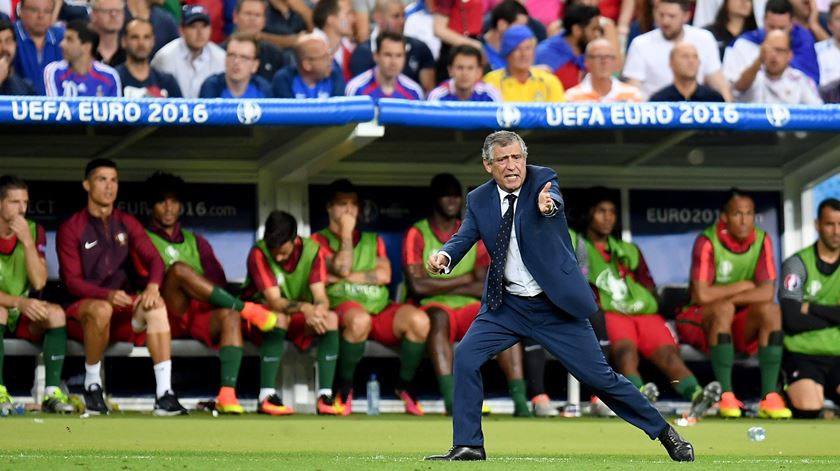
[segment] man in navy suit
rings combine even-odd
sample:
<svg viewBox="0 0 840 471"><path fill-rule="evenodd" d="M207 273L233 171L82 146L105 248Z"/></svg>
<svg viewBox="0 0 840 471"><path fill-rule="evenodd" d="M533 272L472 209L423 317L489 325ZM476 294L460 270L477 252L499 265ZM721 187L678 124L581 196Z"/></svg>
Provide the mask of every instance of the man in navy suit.
<svg viewBox="0 0 840 471"><path fill-rule="evenodd" d="M489 359L526 336L541 344L575 376L620 416L646 433L651 439L658 438L674 461L694 461L694 448L675 431L626 378L614 372L606 362L588 319L597 309L592 292L577 265L565 218L556 173L549 168L527 165L527 147L519 135L508 130L491 133L485 140L482 152L484 168L493 178L468 194L466 215L459 230L438 253L430 255L427 268L434 273L449 272L478 240L482 240L490 253L492 262L485 284L481 310L456 350L454 370L453 447L446 455L427 456L427 460L486 460L481 429L481 409L483 389L480 367Z"/></svg>

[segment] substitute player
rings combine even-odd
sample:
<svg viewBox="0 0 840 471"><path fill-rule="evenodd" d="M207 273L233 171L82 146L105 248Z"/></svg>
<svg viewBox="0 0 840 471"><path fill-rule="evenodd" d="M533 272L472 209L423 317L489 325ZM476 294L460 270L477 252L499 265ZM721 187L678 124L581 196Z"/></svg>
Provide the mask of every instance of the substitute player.
<svg viewBox="0 0 840 471"><path fill-rule="evenodd" d="M338 415L343 411L333 400L332 389L339 347L338 318L335 312L329 310L326 285L327 275L324 255L318 243L298 236L296 219L288 213L274 210L266 219L264 236L251 250L248 257L248 276L244 285L244 297L263 304L273 311L285 314L278 316L276 328L268 332L260 333L249 330L249 336L261 345L259 413L273 415L289 415L295 411L284 404L274 388L286 337L302 351L308 350L317 339L317 359L319 388L316 408L317 414Z"/></svg>
<svg viewBox="0 0 840 471"><path fill-rule="evenodd" d="M47 282L47 269L45 254L46 238L44 228L25 217L29 201L28 186L24 181L12 175L2 175L0 179L0 407L7 407L12 401L3 382L2 374L4 354L3 335L7 331L15 337L37 343L43 341L43 358L45 369L45 397L42 403L42 412L65 413L74 411L69 399L60 389L61 371L64 362L67 336L64 311L57 305L28 297L30 289L41 290Z"/></svg>
<svg viewBox="0 0 840 471"><path fill-rule="evenodd" d="M776 276L772 244L769 235L755 226L755 207L753 198L734 189L723 206L719 222L703 231L697 238L693 249L691 269L690 303L677 317L677 328L681 339L703 351L710 352L713 371L723 391L718 410L722 417L736 418L741 416L743 404L736 398L732 386L732 372L735 350L753 355L757 350L761 374L761 400L759 406L759 416L763 418L790 418L792 414L777 391L782 355L783 333L781 329L781 312L779 306L773 302Z"/></svg>
<svg viewBox="0 0 840 471"><path fill-rule="evenodd" d="M461 340L479 311L484 281L490 262L489 255L480 241L449 274L431 275L425 270L424 263L431 253L437 252L460 227L460 214L462 203L462 187L452 174L438 174L432 179L430 187L433 204L431 216L417 222L405 234L403 249L403 260L409 292L418 300L422 310L428 314L430 321L430 331L428 339L428 350L438 381L447 414L451 414L453 395L452 363L453 359L453 342ZM526 417L531 415L528 405L523 374L521 346L517 344L498 356L499 363L508 379L509 391L514 402L514 416Z"/></svg>
<svg viewBox="0 0 840 471"><path fill-rule="evenodd" d="M88 195L86 207L73 215L60 226L57 236L60 277L68 292L75 300L66 308L69 336L84 343L85 353L85 400L87 412L93 414L107 414L109 410L101 384L101 360L110 341L142 342L141 333L146 332L146 342L153 362L156 382L156 398L153 413L159 416L186 414L171 387L171 334L165 305L159 291L165 271L164 264L141 225L134 217L114 207L119 185L116 163L106 159L94 159L87 164L82 184ZM142 289L133 281L135 270L130 257L136 257L144 267L148 267L148 282Z"/></svg>
<svg viewBox="0 0 840 471"><path fill-rule="evenodd" d="M215 407L221 413L240 414L245 411L237 399L235 389L243 354L241 318L263 330L271 330L277 322L277 316L259 304L242 301L222 288L226 282L225 274L210 245L204 237L181 227L179 220L182 207L181 198L184 193L184 181L179 177L167 173L157 172L144 182L151 209L151 220L146 232L163 260L166 268L161 294L166 305L173 337L192 337L219 350L221 369L221 388L217 397Z"/></svg>
<svg viewBox="0 0 840 471"><path fill-rule="evenodd" d="M356 229L359 207L358 192L350 181L342 179L332 183L327 190L327 210L329 217L329 226L312 236L326 251L326 259L329 276L328 294L331 308L335 309L341 319L342 331L339 372L339 393L345 415L350 412L353 373L364 352L364 341L369 337L388 346L400 346L400 370L395 394L404 402L406 412L413 415L424 415L423 409L409 391L410 384L422 359L429 330L429 318L423 311L411 305L391 302L387 286L391 280L391 267L382 238L373 232L361 232Z"/></svg>
<svg viewBox="0 0 840 471"><path fill-rule="evenodd" d="M785 332L785 343L784 371L789 385L786 391L795 418L816 418L823 408L825 397L831 398L835 404L840 403L840 321L840 218L840 201L830 197L819 204L816 226L819 237L816 243L803 249L786 260L782 267L782 283L779 294Z"/></svg>
<svg viewBox="0 0 840 471"><path fill-rule="evenodd" d="M678 345L664 318L659 314L654 282L642 253L637 245L616 239L611 235L617 222L616 205L609 193L596 188L591 193L586 234L586 246L589 266L587 272L588 281L594 286L600 308L605 312L606 325L611 347L612 358L617 370L653 402L658 398L659 392L654 383L644 383L639 370L640 354L666 375L677 392L692 403L688 416L695 419L700 417L721 398L720 383L713 382L702 388L679 354Z"/></svg>

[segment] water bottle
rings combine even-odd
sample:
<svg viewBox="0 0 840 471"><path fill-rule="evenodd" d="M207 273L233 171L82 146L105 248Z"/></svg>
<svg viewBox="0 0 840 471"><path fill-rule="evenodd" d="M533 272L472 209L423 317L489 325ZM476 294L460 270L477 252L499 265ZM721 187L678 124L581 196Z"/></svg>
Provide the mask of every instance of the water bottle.
<svg viewBox="0 0 840 471"><path fill-rule="evenodd" d="M370 379L367 384L367 415L379 415L380 409L379 410L380 394L380 385L376 378L376 374L371 374Z"/></svg>
<svg viewBox="0 0 840 471"><path fill-rule="evenodd" d="M764 428L759 426L755 426L749 428L747 432L749 440L755 442L760 442L766 439L766 432Z"/></svg>

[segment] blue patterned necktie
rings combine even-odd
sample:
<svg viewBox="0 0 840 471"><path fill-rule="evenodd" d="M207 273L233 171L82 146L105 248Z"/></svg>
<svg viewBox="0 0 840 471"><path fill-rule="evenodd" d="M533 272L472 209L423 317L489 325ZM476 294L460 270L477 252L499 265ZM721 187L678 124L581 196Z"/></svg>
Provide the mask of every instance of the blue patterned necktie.
<svg viewBox="0 0 840 471"><path fill-rule="evenodd" d="M505 197L508 202L508 208L503 216L501 225L498 231L493 252L491 255L491 266L488 275L487 300L486 301L489 310L496 310L501 306L503 294L503 280L506 258L510 242L512 225L513 225L514 205L517 196L513 194L509 194Z"/></svg>

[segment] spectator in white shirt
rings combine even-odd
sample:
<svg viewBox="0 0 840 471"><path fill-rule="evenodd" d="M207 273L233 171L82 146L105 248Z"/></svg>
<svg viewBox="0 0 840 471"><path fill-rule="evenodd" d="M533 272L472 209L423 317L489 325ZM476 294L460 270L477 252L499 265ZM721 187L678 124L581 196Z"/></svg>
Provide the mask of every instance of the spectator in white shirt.
<svg viewBox="0 0 840 471"><path fill-rule="evenodd" d="M659 0L654 9L654 18L658 28L635 38L630 45L624 67L623 75L629 83L639 87L644 95L648 96L673 82L673 75L669 65L670 52L676 42L683 41L693 44L697 49L700 59L700 68L699 81L718 91L728 101L732 101L729 86L722 73L719 52L715 38L709 31L687 25L689 14L687 0Z"/></svg>
<svg viewBox="0 0 840 471"><path fill-rule="evenodd" d="M215 44L210 42L211 29L210 24L210 18L205 8L199 5L185 6L182 18L181 37L170 42L160 49L154 57L151 63L152 67L166 73L173 75L178 83L184 98L197 98L202 84L209 76L225 72L225 51Z"/></svg>
<svg viewBox="0 0 840 471"><path fill-rule="evenodd" d="M771 104L783 104L818 105L823 103L814 81L802 72L789 66L793 57L790 36L783 31L774 30L768 32L762 45L760 53L761 63L760 69L755 71L755 76L750 87L740 95L739 101L748 103ZM755 69L751 66L744 74L749 74Z"/></svg>
<svg viewBox="0 0 840 471"><path fill-rule="evenodd" d="M829 7L828 16L828 28L832 35L830 38L819 42L815 45L820 73L820 85L825 85L840 78L840 0L834 0Z"/></svg>

